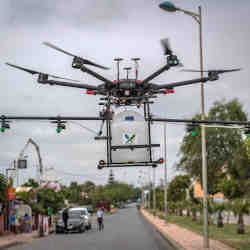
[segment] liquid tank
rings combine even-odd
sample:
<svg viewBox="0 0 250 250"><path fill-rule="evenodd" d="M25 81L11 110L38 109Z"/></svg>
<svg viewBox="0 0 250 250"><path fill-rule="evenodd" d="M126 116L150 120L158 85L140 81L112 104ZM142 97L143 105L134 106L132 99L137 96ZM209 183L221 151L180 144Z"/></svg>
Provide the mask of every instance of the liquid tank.
<svg viewBox="0 0 250 250"><path fill-rule="evenodd" d="M148 131L147 124L144 119L142 115L134 111L123 111L114 116L113 120L111 124L112 146L129 145L143 145L148 144ZM129 149L118 149L115 151L112 150L112 163L143 162L149 161L149 153L147 148L134 148L133 150Z"/></svg>

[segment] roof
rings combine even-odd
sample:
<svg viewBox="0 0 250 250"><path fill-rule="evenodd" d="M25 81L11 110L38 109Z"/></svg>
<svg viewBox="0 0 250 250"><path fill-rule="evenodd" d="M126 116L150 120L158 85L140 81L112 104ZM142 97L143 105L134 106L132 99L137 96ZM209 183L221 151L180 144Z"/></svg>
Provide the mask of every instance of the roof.
<svg viewBox="0 0 250 250"><path fill-rule="evenodd" d="M17 187L16 189L16 193L21 192L29 192L29 191L33 190L33 187Z"/></svg>

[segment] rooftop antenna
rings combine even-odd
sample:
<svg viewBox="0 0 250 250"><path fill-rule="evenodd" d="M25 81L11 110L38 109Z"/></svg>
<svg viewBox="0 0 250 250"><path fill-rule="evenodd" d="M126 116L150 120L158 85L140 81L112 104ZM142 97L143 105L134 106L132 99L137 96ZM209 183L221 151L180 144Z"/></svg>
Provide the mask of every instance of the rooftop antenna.
<svg viewBox="0 0 250 250"><path fill-rule="evenodd" d="M132 68L130 67L125 67L124 70L126 70L126 77L128 80L129 76L129 73Z"/></svg>
<svg viewBox="0 0 250 250"><path fill-rule="evenodd" d="M122 58L116 58L113 60L117 62L117 80L119 83L120 75L120 62L124 59Z"/></svg>
<svg viewBox="0 0 250 250"><path fill-rule="evenodd" d="M139 64L138 61L141 59L139 58L133 58L130 60L134 61L135 65L135 77L137 81L138 78Z"/></svg>

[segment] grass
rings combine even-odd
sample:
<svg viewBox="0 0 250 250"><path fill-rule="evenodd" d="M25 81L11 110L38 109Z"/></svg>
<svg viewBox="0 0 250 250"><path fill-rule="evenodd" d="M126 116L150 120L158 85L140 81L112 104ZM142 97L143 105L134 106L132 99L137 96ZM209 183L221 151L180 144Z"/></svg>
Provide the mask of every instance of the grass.
<svg viewBox="0 0 250 250"><path fill-rule="evenodd" d="M209 228L209 237L220 241L227 245L240 250L250 250L250 226L245 226L245 234L241 235L236 233L237 229L237 224L224 224L224 228L217 228L217 226L210 223ZM176 216L170 215L172 216L168 216L168 218L167 222L176 224L182 227L184 227L188 229L201 235L203 234L203 225L198 222L193 222L191 217L183 216ZM163 219L165 215L162 214L164 213L157 213L159 217Z"/></svg>

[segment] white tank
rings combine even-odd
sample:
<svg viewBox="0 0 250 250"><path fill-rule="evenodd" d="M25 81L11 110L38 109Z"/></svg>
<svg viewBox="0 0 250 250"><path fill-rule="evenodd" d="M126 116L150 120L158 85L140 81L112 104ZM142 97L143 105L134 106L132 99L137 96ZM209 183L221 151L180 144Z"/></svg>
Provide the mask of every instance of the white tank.
<svg viewBox="0 0 250 250"><path fill-rule="evenodd" d="M139 145L143 145L148 144L148 133L147 124L144 119L142 115L134 111L124 111L115 115L111 124L112 146L125 145L132 145L136 144ZM118 149L115 151L112 150L112 162L115 163L141 162L149 161L149 153L146 148L134 148L133 150L129 149Z"/></svg>

